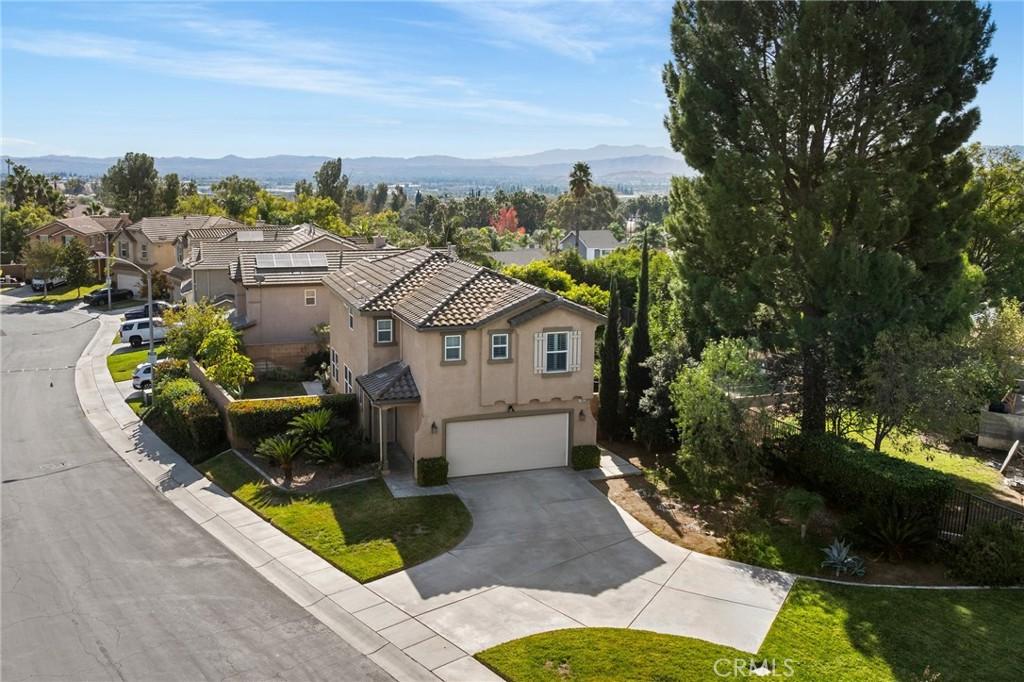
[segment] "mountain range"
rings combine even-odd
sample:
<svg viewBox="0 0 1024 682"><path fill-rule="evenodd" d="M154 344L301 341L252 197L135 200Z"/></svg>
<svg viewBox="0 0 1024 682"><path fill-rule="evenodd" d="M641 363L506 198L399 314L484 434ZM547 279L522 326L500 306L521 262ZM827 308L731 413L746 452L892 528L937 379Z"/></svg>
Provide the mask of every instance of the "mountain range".
<svg viewBox="0 0 1024 682"><path fill-rule="evenodd" d="M688 175L693 173L679 154L664 147L599 145L588 149L556 149L525 155L475 159L440 155L401 157L367 157L343 158L343 169L353 183L371 184L376 182L478 186L511 185L535 186L544 185L565 186L573 162L584 161L590 165L595 181L607 184L638 184L645 187L666 186L673 175ZM181 157L155 157L155 166L161 174L174 172L183 178L209 181L232 175L251 177L265 183L291 183L302 178L310 179L323 162L331 157L316 156L280 155L252 158L229 155L219 158ZM49 175L92 177L100 176L117 161L116 157L50 156L13 158L33 171Z"/></svg>

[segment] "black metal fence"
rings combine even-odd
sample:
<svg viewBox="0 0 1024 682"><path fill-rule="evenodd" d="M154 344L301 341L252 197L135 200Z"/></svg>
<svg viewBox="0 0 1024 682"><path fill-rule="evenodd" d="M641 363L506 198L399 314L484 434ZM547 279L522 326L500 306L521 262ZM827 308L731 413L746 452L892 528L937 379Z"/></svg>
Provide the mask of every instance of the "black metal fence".
<svg viewBox="0 0 1024 682"><path fill-rule="evenodd" d="M1024 511L1019 510L990 501L956 488L950 499L945 505L939 518L939 527L940 537L953 542L957 541L969 530L978 525L990 522L1009 521L1024 527Z"/></svg>

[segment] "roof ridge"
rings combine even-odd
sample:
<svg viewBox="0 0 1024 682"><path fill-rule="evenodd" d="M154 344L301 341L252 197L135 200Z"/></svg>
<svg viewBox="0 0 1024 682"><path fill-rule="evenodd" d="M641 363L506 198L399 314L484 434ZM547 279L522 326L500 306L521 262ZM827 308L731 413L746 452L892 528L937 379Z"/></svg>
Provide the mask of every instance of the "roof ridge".
<svg viewBox="0 0 1024 682"><path fill-rule="evenodd" d="M468 286L479 278L479 277L488 270L482 266L473 264L457 259L452 264L457 263L461 263L478 268L475 272L445 297L424 316L421 319L418 324L427 324L437 316L443 307L449 303L456 296L464 291Z"/></svg>

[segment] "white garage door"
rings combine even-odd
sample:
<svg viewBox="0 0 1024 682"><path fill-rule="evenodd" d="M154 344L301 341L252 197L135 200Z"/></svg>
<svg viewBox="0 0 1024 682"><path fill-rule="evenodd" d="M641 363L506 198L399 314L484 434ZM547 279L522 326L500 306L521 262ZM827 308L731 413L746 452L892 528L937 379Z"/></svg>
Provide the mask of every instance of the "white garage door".
<svg viewBox="0 0 1024 682"><path fill-rule="evenodd" d="M137 295L142 291L142 279L140 275L120 274L117 275L117 287L124 289L132 289Z"/></svg>
<svg viewBox="0 0 1024 682"><path fill-rule="evenodd" d="M449 462L449 476L453 477L531 469L566 466L568 462L568 413L516 416L489 419L451 422L446 425L446 455Z"/></svg>

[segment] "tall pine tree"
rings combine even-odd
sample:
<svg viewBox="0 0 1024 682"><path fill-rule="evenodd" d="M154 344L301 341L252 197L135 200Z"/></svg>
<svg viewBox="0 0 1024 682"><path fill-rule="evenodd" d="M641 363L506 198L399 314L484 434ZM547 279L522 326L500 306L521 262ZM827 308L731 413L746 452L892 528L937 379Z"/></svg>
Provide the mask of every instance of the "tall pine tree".
<svg viewBox="0 0 1024 682"><path fill-rule="evenodd" d="M621 381L620 300L616 278L613 275L610 285L610 299L601 352L598 425L605 438L614 439L621 435L621 424L620 403Z"/></svg>
<svg viewBox="0 0 1024 682"><path fill-rule="evenodd" d="M625 414L631 424L639 413L640 400L644 393L651 385L651 372L645 363L652 353L649 334L649 251L646 229L643 236L640 272L637 285L636 312L636 320L633 326L626 367L626 399Z"/></svg>
<svg viewBox="0 0 1024 682"><path fill-rule="evenodd" d="M700 3L687 0L676 2L670 33L674 62L665 66L664 81L671 108L665 122L673 145L700 174L698 190L706 219L679 219L674 234L688 305L708 321L707 337L760 335L765 347L795 349L801 360L802 428L808 432L824 431L829 377L856 372L881 330L918 323L936 332L967 321L978 273L965 264L970 218L980 194L966 187L972 171L968 156L961 148L981 121L978 110L969 106L980 86L991 78L996 60L987 54L993 30L989 8L972 2L740 2Z"/></svg>

